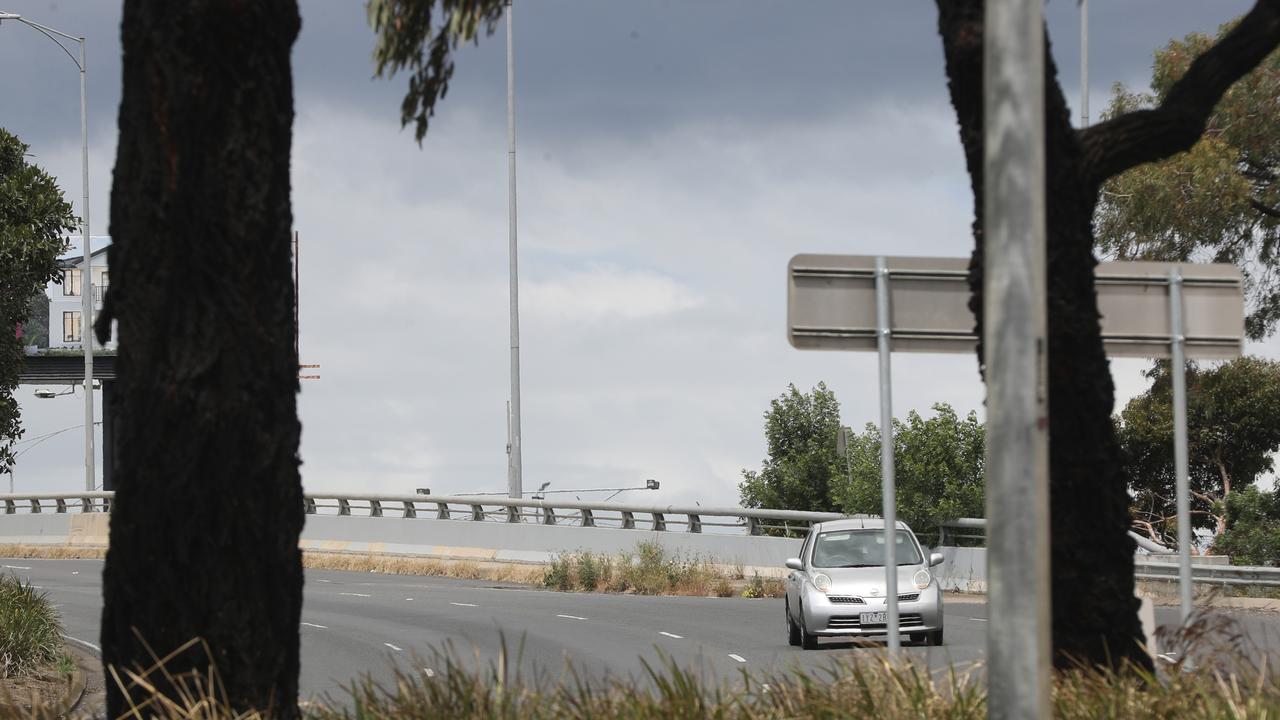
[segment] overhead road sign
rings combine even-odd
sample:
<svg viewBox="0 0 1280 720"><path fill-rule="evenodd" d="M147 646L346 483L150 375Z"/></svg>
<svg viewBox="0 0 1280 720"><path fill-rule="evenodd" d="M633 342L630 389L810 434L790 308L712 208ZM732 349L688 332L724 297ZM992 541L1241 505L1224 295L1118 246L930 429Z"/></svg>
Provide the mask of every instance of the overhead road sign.
<svg viewBox="0 0 1280 720"><path fill-rule="evenodd" d="M1180 271L1183 287L1185 352L1188 359L1229 359L1241 355L1244 339L1242 274L1233 265L1153 262L1101 262L1095 273L1104 344L1109 356L1170 358L1173 338L1169 289L1172 270ZM788 270L788 339L795 348L864 351L877 351L876 256L800 254L791 259ZM975 321L969 309L968 258L887 257L890 332L894 352L971 353L976 348Z"/></svg>

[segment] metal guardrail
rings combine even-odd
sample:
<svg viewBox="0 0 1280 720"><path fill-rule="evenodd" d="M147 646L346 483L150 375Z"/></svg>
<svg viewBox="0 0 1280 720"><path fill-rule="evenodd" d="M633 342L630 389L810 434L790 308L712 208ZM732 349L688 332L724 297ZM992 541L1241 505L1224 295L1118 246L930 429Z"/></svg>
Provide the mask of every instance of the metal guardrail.
<svg viewBox="0 0 1280 720"><path fill-rule="evenodd" d="M345 516L424 518L453 521L531 523L580 527L598 527L660 531L679 530L692 533L715 532L755 535L804 531L814 522L846 518L843 514L732 507L639 505L620 503L519 499L471 496L393 495L313 493L304 495L305 513ZM109 511L114 492L83 492L33 495L0 495L4 514L52 512L56 513Z"/></svg>
<svg viewBox="0 0 1280 720"><path fill-rule="evenodd" d="M1243 566L1196 564L1192 563L1192 579L1194 583L1225 586L1232 585L1280 587L1280 568L1260 566ZM1135 578L1145 580L1157 580L1177 582L1179 578L1179 564L1171 562L1156 562L1135 560Z"/></svg>
<svg viewBox="0 0 1280 720"><path fill-rule="evenodd" d="M1199 584L1220 585L1238 585L1280 587L1280 568L1261 566L1244 566L1200 564L1192 563L1192 581ZM947 540L965 539L980 540L985 538L986 520L981 518L960 518L939 524L940 544L945 545ZM1179 567L1176 562L1144 560L1140 558L1135 560L1135 579L1178 581ZM1140 547L1155 556L1176 556L1176 551L1130 531L1130 535Z"/></svg>

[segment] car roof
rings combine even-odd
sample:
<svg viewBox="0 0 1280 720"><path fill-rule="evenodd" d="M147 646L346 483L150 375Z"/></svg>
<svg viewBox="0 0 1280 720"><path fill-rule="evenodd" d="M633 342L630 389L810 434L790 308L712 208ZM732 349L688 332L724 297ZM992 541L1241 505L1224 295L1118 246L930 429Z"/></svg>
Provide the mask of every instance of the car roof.
<svg viewBox="0 0 1280 720"><path fill-rule="evenodd" d="M834 520L815 523L812 527L817 532L862 529L884 529L885 523L883 519L878 517L853 517L845 519ZM908 526L902 521L896 521L897 529L910 530Z"/></svg>

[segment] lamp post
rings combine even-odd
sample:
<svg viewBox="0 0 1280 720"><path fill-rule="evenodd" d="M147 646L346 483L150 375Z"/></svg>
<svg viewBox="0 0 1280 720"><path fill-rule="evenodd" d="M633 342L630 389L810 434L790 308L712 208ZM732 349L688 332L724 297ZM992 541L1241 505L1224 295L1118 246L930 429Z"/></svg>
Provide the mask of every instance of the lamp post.
<svg viewBox="0 0 1280 720"><path fill-rule="evenodd" d="M92 389L93 377L93 352L91 331L93 315L93 299L92 258L90 244L90 227L87 114L85 38L74 36L24 18L19 14L0 12L0 21L13 20L28 26L45 36L59 46L76 65L79 71L80 83L82 158L82 236L84 263L81 288L82 300L80 331L84 358L85 376L85 442L84 457L86 490L92 492L96 484L94 438L94 406ZM79 43L79 59L60 41L59 37Z"/></svg>

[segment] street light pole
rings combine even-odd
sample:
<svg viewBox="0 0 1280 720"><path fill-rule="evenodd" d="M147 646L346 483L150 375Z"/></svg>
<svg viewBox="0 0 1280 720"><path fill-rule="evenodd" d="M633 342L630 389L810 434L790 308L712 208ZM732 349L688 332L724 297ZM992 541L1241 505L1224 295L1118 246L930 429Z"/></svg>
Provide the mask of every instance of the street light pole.
<svg viewBox="0 0 1280 720"><path fill-rule="evenodd" d="M93 317L93 296L92 257L90 243L90 219L87 120L87 94L85 37L71 35L24 18L20 14L0 13L0 20L15 20L36 30L57 44L72 60L78 67L80 78L81 128L82 150L82 224L83 264L81 289L82 295L82 307L80 329L85 371L85 439L84 458L86 490L92 492L96 485L94 438L93 363L92 331ZM54 35L79 43L79 55L78 59Z"/></svg>
<svg viewBox="0 0 1280 720"><path fill-rule="evenodd" d="M508 469L508 495L513 498L522 498L522 472L519 331L516 184L516 159L513 38L511 0L506 0L507 82L508 158L509 188L509 273L510 295L510 371L511 397L509 462Z"/></svg>

